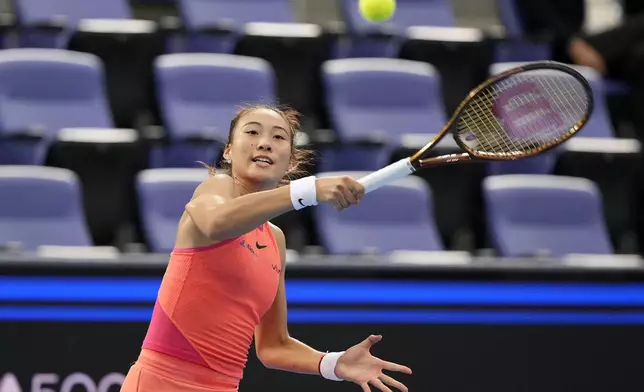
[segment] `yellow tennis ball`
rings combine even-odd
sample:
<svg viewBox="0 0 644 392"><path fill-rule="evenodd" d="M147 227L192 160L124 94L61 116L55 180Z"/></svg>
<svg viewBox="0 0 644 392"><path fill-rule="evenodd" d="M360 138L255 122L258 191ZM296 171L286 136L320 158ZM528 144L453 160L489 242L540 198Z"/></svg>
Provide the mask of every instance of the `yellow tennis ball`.
<svg viewBox="0 0 644 392"><path fill-rule="evenodd" d="M395 0L359 0L359 10L362 16L366 19L373 22L382 22L387 20L391 18L394 13L396 8L396 4Z"/></svg>

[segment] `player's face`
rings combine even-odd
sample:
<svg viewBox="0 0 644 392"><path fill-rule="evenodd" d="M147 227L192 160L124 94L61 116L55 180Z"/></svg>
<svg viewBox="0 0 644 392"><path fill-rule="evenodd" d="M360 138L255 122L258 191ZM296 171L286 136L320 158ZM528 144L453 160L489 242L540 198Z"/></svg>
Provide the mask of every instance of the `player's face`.
<svg viewBox="0 0 644 392"><path fill-rule="evenodd" d="M265 189L275 187L284 176L289 168L291 156L291 142L292 136L288 124L280 114L272 110L263 108L251 111L240 118L234 131L232 143L227 147L224 156L232 162L233 176L247 181Z"/></svg>

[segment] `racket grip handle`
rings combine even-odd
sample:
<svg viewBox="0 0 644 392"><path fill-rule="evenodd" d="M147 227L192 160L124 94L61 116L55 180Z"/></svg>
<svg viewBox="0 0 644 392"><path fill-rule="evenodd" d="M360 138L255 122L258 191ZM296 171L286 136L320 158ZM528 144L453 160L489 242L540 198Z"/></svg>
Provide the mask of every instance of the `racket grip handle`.
<svg viewBox="0 0 644 392"><path fill-rule="evenodd" d="M404 158L366 176L359 179L358 182L362 184L365 188L365 193L368 193L381 187L382 186L401 178L405 177L415 171L414 167L413 167L409 158Z"/></svg>

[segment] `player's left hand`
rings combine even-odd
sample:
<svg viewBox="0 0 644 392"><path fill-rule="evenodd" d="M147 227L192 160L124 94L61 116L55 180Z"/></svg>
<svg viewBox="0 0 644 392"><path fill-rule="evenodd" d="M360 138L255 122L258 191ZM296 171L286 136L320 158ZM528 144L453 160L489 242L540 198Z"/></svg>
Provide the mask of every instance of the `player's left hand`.
<svg viewBox="0 0 644 392"><path fill-rule="evenodd" d="M364 392L371 392L370 385L375 387L384 392L393 392L388 386L392 387L404 392L409 391L405 385L391 377L383 373L383 370L394 371L410 374L412 373L411 369L405 366L383 360L373 356L370 352L371 347L383 338L379 335L372 335L360 343L350 348L339 358L335 368L335 372L336 376L345 380L353 382L361 386Z"/></svg>

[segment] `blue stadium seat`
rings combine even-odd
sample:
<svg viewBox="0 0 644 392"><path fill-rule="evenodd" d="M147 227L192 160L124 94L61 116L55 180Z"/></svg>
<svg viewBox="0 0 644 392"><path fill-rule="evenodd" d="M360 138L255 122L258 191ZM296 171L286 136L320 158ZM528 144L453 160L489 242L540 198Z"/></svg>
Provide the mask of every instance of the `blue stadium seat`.
<svg viewBox="0 0 644 392"><path fill-rule="evenodd" d="M266 61L256 58L224 54L172 54L160 56L156 61L155 68L158 96L163 122L166 127L167 142L153 147L151 158L151 167L194 167L201 161L211 164L218 158L227 139L231 120L244 103L250 104L261 103L273 104L276 100L274 91L275 79L272 68Z"/></svg>
<svg viewBox="0 0 644 392"><path fill-rule="evenodd" d="M67 246L91 246L92 242L85 219L80 186L78 179L74 173L66 169L31 166L16 166L6 165L0 167L0 245L5 246L12 243L20 243L22 250L35 251L38 247L46 245Z"/></svg>
<svg viewBox="0 0 644 392"><path fill-rule="evenodd" d="M573 253L604 254L612 254L613 250L604 219L601 193L594 183L586 179L562 176L540 175L504 175L485 178L483 186L486 209L489 238L500 256L533 256L541 254L558 257Z"/></svg>
<svg viewBox="0 0 644 392"><path fill-rule="evenodd" d="M140 172L137 178L137 188L140 216L148 246L151 252L168 253L174 248L177 226L182 215L186 204L190 201L196 187L208 177L208 170L204 168L200 169L150 169Z"/></svg>
<svg viewBox="0 0 644 392"><path fill-rule="evenodd" d="M398 180L375 191L363 199L360 204L339 213L332 205L325 204L317 206L313 212L322 244L329 254L359 253L372 251L387 253L397 250L413 250L442 251L444 247L434 222L432 192L428 184L418 177L412 176ZM356 178L363 177L368 172L330 172L318 174L320 177L346 175Z"/></svg>

